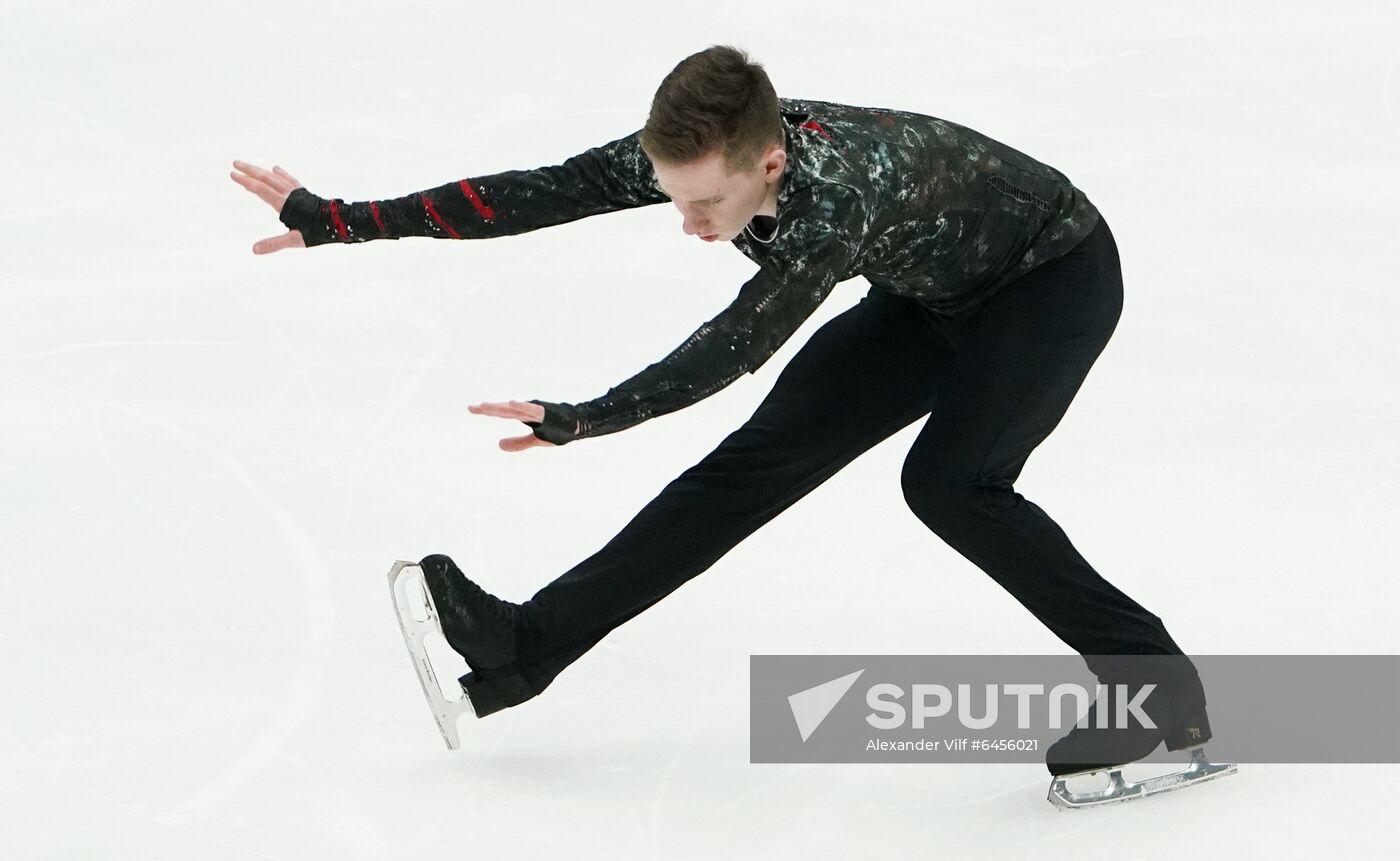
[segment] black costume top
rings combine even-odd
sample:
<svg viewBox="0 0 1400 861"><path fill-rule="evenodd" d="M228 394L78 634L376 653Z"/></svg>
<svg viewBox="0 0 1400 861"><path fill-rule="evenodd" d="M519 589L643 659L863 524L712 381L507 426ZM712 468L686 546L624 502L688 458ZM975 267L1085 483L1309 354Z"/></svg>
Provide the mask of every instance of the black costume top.
<svg viewBox="0 0 1400 861"><path fill-rule="evenodd" d="M861 274L875 287L912 297L938 313L961 313L978 307L1007 282L1075 247L1098 223L1099 211L1061 172L983 134L947 120L913 112L780 97L787 160L779 187L776 219L758 215L732 243L759 266L731 304L695 331L667 356L595 399L579 403L545 403L545 421L530 424L539 438L558 443L614 432L693 404L762 366L840 282ZM517 234L602 213L668 201L639 142L640 130L549 166L467 178L395 199L349 203L322 199L301 188L292 190L279 216L284 225L300 231L307 246L410 236L475 240Z"/></svg>

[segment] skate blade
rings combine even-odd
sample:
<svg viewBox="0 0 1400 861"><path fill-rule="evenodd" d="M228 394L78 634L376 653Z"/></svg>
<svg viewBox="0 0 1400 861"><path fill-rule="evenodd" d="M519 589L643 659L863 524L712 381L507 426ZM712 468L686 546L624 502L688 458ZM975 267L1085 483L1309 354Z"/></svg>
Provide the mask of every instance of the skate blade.
<svg viewBox="0 0 1400 861"><path fill-rule="evenodd" d="M454 750L459 748L458 718L465 713L475 714L469 699L465 694L457 700L445 699L425 647L425 638L430 633L442 633L435 605L417 563L397 561L388 573L388 582L402 633L421 686L447 747ZM415 606L426 610L426 619L416 619L412 611ZM416 578L409 571L418 571Z"/></svg>
<svg viewBox="0 0 1400 861"><path fill-rule="evenodd" d="M1191 750L1192 761L1185 770L1138 781L1125 780L1121 772L1123 766L1077 772L1053 778L1047 799L1061 810L1095 807L1118 802L1135 800L1163 792L1179 789L1217 778L1237 773L1237 763L1212 763L1206 758L1203 746ZM1110 783L1108 789L1079 793L1072 792L1066 785L1068 780L1102 771L1108 772Z"/></svg>

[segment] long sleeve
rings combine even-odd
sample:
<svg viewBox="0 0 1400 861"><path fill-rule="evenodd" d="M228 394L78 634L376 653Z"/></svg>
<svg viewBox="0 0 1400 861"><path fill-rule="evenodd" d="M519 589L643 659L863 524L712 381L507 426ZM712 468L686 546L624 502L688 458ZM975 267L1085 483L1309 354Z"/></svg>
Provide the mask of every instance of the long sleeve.
<svg viewBox="0 0 1400 861"><path fill-rule="evenodd" d="M463 179L394 199L353 202L321 198L302 188L292 190L278 217L287 227L300 231L307 246L420 236L434 238L479 239L518 234L602 213L668 201L659 190L651 163L639 146L640 130L569 158L561 164Z"/></svg>
<svg viewBox="0 0 1400 861"><path fill-rule="evenodd" d="M595 399L575 404L533 401L546 407L545 422L531 423L537 437L560 445L574 439L614 433L655 417L692 405L725 387L746 373L753 373L786 342L840 281L852 276L850 268L857 255L863 217L858 195L842 185L826 185L800 190L784 217L787 223L758 272L742 286L736 299L716 316L702 325L664 358Z"/></svg>

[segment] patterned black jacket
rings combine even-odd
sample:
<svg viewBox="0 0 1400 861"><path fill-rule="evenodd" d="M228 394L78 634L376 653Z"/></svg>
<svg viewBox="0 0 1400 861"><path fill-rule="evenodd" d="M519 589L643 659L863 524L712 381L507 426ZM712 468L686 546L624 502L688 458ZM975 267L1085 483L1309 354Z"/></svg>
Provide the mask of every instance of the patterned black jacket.
<svg viewBox="0 0 1400 861"><path fill-rule="evenodd" d="M947 120L913 112L780 97L787 159L778 194L776 231L770 218L756 217L732 243L759 266L731 304L701 326L667 356L593 400L577 403L536 402L546 407L545 421L531 424L537 437L561 444L580 438L612 433L697 402L760 367L796 331L839 282L861 274L875 287L914 298L938 313L973 311L1009 281L1073 248L1099 221L1098 209L1063 173L983 134ZM293 190L279 216L284 225L300 231L307 246L416 236L474 240L518 234L594 215L668 201L639 142L640 130L549 166L468 178L395 199L349 203L319 198L304 189Z"/></svg>

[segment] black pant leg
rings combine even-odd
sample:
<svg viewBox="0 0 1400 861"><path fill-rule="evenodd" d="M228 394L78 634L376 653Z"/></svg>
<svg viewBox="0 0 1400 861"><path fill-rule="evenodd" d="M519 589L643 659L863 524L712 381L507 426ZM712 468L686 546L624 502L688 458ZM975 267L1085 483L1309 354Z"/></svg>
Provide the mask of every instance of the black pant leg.
<svg viewBox="0 0 1400 861"><path fill-rule="evenodd" d="M1105 221L1069 254L1043 264L1007 286L964 322L957 362L940 385L932 412L908 454L902 476L905 497L914 513L951 546L991 576L1068 645L1084 655L1182 654L1159 619L1098 574L1045 511L1012 488L1030 453L1056 427L1115 328L1122 311L1123 287L1117 247ZM1090 669L1098 672L1103 663L1089 658ZM1086 479L1092 480L1094 465L1085 464Z"/></svg>
<svg viewBox="0 0 1400 861"><path fill-rule="evenodd" d="M928 412L928 384L952 362L952 351L939 343L921 307L909 299L873 289L859 303L824 324L791 360L751 418L697 463L673 480L600 550L540 590L525 605L518 647L521 669L535 690L542 690L562 670L619 625L646 609L709 567L733 547L866 450Z"/></svg>

